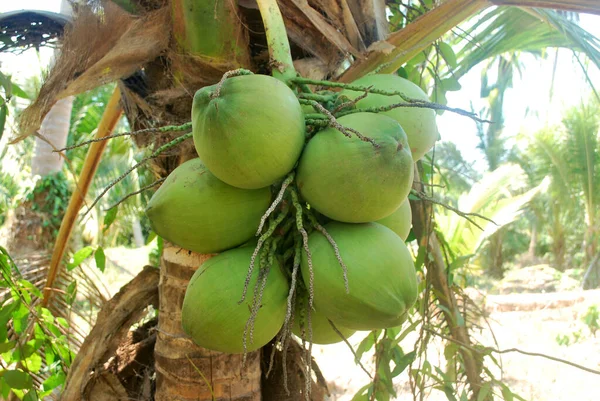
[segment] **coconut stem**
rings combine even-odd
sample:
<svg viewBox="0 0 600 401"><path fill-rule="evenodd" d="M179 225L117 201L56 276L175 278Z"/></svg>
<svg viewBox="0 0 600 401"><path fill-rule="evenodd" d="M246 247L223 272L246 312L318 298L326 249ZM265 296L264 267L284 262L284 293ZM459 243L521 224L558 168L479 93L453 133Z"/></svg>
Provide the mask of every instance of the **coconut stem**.
<svg viewBox="0 0 600 401"><path fill-rule="evenodd" d="M160 184L166 180L166 176L162 178L157 180L150 184L143 187L136 191L132 192L128 194L122 198L117 202L105 210L107 211L112 209L118 206L131 197L141 193L147 190Z"/></svg>
<svg viewBox="0 0 600 401"><path fill-rule="evenodd" d="M297 76L293 63L287 33L281 13L276 0L257 0L257 4L259 8L265 29L266 36L269 50L270 61L272 68L272 75L276 78L288 84L291 79Z"/></svg>
<svg viewBox="0 0 600 401"><path fill-rule="evenodd" d="M471 112L458 108L453 108L437 103L424 101L420 99L416 99L406 96L403 92L382 90L370 87L348 84L337 82L332 82L324 80L316 80L300 77L296 77L291 80L291 82L298 85L303 84L320 85L335 88L340 88L354 91L365 92L387 96L399 96L407 103L399 103L390 108L403 107L427 108L435 110L443 110L452 112L464 116L468 117L478 122L487 123L492 123L492 121L479 118L476 113ZM346 113L342 113L337 117L356 112L371 112L388 111L386 110L372 110L368 109L357 109Z"/></svg>
<svg viewBox="0 0 600 401"><path fill-rule="evenodd" d="M214 91L210 94L210 98L212 99L219 98L223 83L229 78L237 76L248 75L252 75L254 74L250 71L245 69L237 69L235 70L227 71L222 77L220 81L217 84Z"/></svg>
<svg viewBox="0 0 600 401"><path fill-rule="evenodd" d="M357 137L362 141L371 143L375 148L381 147L373 139L365 136L358 131L354 129L342 126L337 120L335 116L319 103L311 100L310 103L314 108L322 113L327 117L329 122L329 126L333 127L339 131L344 135L349 138L351 138L353 133Z"/></svg>
<svg viewBox="0 0 600 401"><path fill-rule="evenodd" d="M326 102L335 101L337 96L333 95L324 95L308 93L301 93L297 96L301 99L313 100L324 103Z"/></svg>

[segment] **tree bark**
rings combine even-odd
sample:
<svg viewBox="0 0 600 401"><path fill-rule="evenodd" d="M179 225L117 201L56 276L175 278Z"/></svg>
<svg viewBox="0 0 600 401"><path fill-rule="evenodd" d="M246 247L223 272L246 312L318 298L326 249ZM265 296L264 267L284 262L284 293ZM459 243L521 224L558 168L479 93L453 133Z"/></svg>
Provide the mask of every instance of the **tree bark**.
<svg viewBox="0 0 600 401"><path fill-rule="evenodd" d="M196 346L184 332L181 323L181 309L187 285L196 269L213 255L201 255L170 245L165 244L161 266L159 290L159 319L155 352L155 363L157 386L155 401L210 401L214 400L259 401L261 397L261 387L260 350L248 354L245 367L242 363L242 354L226 354L209 350Z"/></svg>
<svg viewBox="0 0 600 401"><path fill-rule="evenodd" d="M491 236L489 240L487 263L488 261L487 272L491 277L498 279L502 279L504 277L503 258L503 247L504 231L500 230Z"/></svg>

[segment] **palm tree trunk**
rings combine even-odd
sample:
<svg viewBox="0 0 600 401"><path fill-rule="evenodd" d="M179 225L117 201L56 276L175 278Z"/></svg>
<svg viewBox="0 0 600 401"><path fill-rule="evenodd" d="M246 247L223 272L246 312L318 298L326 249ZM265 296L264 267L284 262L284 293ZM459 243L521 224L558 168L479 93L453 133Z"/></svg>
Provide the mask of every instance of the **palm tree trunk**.
<svg viewBox="0 0 600 401"><path fill-rule="evenodd" d="M504 274L503 261L503 248L504 232L500 230L492 236L490 238L488 253L488 264L487 269L488 273L491 277L499 279L503 278Z"/></svg>
<svg viewBox="0 0 600 401"><path fill-rule="evenodd" d="M53 150L62 148L66 146L70 125L71 114L74 97L70 96L56 102L44 119L40 129L40 136L35 138L34 153L31 168L34 175L46 176L61 171L64 161L59 153L54 153Z"/></svg>
<svg viewBox="0 0 600 401"><path fill-rule="evenodd" d="M249 353L245 365L242 364L242 355L225 354L201 348L195 345L183 331L181 324L181 309L187 284L194 272L201 264L212 256L193 253L174 246L166 246L163 252L159 288L159 321L155 350L156 388L155 401L201 401L220 400L259 401L261 397L261 386L260 351Z"/></svg>
<svg viewBox="0 0 600 401"><path fill-rule="evenodd" d="M70 96L57 101L46 115L40 128L40 137L35 137L34 154L32 160L32 174L37 175L44 176L61 171L64 161L59 154L53 152L54 148L59 149L65 147L67 140L70 127L71 114L74 96ZM72 15L72 9L70 3L66 0L61 0L60 13L66 15ZM54 54L56 57L57 51Z"/></svg>

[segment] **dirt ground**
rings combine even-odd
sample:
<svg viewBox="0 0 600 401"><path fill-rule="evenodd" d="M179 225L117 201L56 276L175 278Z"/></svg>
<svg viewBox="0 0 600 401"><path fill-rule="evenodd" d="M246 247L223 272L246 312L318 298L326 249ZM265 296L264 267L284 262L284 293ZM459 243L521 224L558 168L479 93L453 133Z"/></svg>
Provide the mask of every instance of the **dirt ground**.
<svg viewBox="0 0 600 401"><path fill-rule="evenodd" d="M596 305L600 310L600 290L586 291L561 291L564 285L555 285L560 292L553 292L554 285L547 286L549 279L544 281L545 287L536 289L529 286L527 290L522 289L522 281L540 282L539 276L547 276L547 269L543 267L537 269L527 269L520 273L529 279L515 280L513 275L503 283L498 283L499 295L486 295L486 309L489 313L488 321L498 343L497 348L504 350L514 348L528 352L539 353L570 361L600 371L600 331L594 338L581 319L591 305ZM504 381L518 394L528 401L600 401L600 376L586 372L568 365L537 356L523 355L514 351L500 355ZM318 364L329 384L332 401L350 401L358 390L370 381L363 370L353 363L353 355L344 343L324 346L314 346L313 352ZM111 292L115 292L135 275L147 262L148 247L134 250L117 248L106 250L109 263L105 274L110 283ZM398 394L397 401L413 400L406 372L399 376L395 382ZM406 338L402 343L405 352L411 351L416 339L414 335ZM481 339L485 345L494 346L493 338L489 331L482 333ZM350 338L350 343L356 348L366 333L359 332ZM433 391L427 400L437 401L448 400L443 393ZM370 370L374 369L369 355L365 354L362 363ZM438 350L432 349L429 355L432 363L439 358ZM569 345L561 345L557 340L558 335L569 339ZM520 287L511 293L510 287L516 280ZM500 377L500 369L494 371ZM565 281L557 276L556 281Z"/></svg>

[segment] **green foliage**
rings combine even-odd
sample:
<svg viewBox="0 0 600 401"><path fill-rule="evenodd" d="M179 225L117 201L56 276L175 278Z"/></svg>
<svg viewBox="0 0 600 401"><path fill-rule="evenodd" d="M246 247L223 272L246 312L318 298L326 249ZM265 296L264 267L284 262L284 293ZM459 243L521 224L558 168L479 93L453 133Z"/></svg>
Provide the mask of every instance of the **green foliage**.
<svg viewBox="0 0 600 401"><path fill-rule="evenodd" d="M569 346L578 343L586 338L590 335L595 337L600 327L600 310L597 305L591 305L580 318L580 322L570 333L559 333L555 339L558 344L562 346ZM586 327L589 334L584 331Z"/></svg>
<svg viewBox="0 0 600 401"><path fill-rule="evenodd" d="M15 393L19 398L33 400L42 399L64 384L67 371L75 355L69 348L67 337L69 324L65 319L53 316L51 312L32 300L42 296L41 292L30 282L23 279L16 265L4 248L0 247L0 268L1 272L0 287L0 359L2 363L0 370L0 394L3 399L7 399L10 392Z"/></svg>
<svg viewBox="0 0 600 401"><path fill-rule="evenodd" d="M12 97L18 97L26 99L30 99L31 97L11 80L11 77L4 74L0 71L0 87L2 91L0 95L0 139L2 138L6 124L7 119L9 114L9 110L8 105Z"/></svg>
<svg viewBox="0 0 600 401"><path fill-rule="evenodd" d="M597 305L593 305L588 308L582 319L585 324L588 328L593 336L595 337L597 332L600 328L600 311Z"/></svg>
<svg viewBox="0 0 600 401"><path fill-rule="evenodd" d="M114 245L119 244L132 244L132 225L135 220L140 220L143 227L149 227L143 208L152 195L152 189L131 197L119 205L119 215L117 219L117 208L108 209L127 195L153 182L154 178L148 169L140 169L135 171L108 192L94 208L93 218L101 228L102 238L97 239L102 243ZM71 125L67 147L93 138L107 103L114 89L114 85L110 84L79 95L74 100L71 118ZM129 137L120 137L109 140L89 191L89 197L93 199L99 195L102 190L145 156L144 151L138 148ZM80 172L88 150L88 146L84 146L66 151L71 167L77 175ZM129 130L125 120L121 120L114 132Z"/></svg>
<svg viewBox="0 0 600 401"><path fill-rule="evenodd" d="M47 175L38 180L34 188L27 193L25 197L26 201L31 202L31 210L44 214L43 227L47 227L52 230L53 236L57 235L64 214L68 205L71 194L70 186L64 173L58 171L58 173Z"/></svg>

